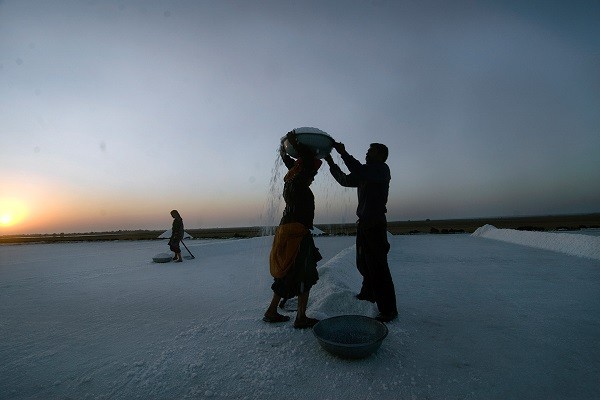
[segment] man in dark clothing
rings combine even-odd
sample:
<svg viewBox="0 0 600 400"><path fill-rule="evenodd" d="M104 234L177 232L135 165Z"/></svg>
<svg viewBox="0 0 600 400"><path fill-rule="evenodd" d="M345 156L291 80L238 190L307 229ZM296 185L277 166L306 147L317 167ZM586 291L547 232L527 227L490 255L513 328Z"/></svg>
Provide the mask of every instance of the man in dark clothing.
<svg viewBox="0 0 600 400"><path fill-rule="evenodd" d="M329 154L325 159L329 165L332 175L340 185L347 187L357 187L358 205L356 213L358 217L356 244L356 259L357 267L363 278L362 286L357 298L377 303L379 313L376 318L383 322L388 322L396 318L398 314L396 302L395 289L387 261L387 257L390 247L387 238L387 232L386 207L391 177L389 166L385 163L389 152L385 145L377 143L371 143L366 155L366 164L362 164L352 156L346 152L344 144L337 142L334 146L351 173L345 175Z"/></svg>

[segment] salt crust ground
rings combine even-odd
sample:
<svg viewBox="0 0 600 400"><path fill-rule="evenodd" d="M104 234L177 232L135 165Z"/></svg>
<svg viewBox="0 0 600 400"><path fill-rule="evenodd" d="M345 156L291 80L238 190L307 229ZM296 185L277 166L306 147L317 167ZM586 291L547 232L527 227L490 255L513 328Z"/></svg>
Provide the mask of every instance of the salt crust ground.
<svg viewBox="0 0 600 400"><path fill-rule="evenodd" d="M389 259L396 286L400 318L388 325L390 332L379 351L365 360L353 361L337 359L321 349L310 331L295 331L291 324L269 325L260 320L271 294L267 262L272 237L222 241L186 241L196 258L182 263L155 264L150 257L166 249L165 242L120 242L19 245L0 246L0 399L178 399L276 399L593 399L600 393L600 260L572 250L585 247L583 235L563 239L561 246L540 250L558 236L536 233L526 236L518 232L487 227L474 235L392 236ZM320 264L320 280L312 291L309 314L321 318L342 314L375 315L374 306L353 298L360 281L354 265L353 237L320 237L315 239L325 258Z"/></svg>

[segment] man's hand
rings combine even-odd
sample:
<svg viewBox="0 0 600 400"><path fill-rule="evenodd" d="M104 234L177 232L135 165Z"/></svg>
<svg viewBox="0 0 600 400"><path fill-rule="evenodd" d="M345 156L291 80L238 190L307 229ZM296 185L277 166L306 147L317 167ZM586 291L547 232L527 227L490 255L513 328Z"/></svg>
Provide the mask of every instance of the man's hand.
<svg viewBox="0 0 600 400"><path fill-rule="evenodd" d="M344 143L339 142L335 142L333 145L333 146L338 153L341 154L346 152Z"/></svg>

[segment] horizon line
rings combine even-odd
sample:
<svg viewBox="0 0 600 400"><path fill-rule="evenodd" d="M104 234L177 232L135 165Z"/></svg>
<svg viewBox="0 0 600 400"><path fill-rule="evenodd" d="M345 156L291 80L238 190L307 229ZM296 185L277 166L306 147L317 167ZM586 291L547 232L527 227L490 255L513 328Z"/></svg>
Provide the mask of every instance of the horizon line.
<svg viewBox="0 0 600 400"><path fill-rule="evenodd" d="M544 214L514 215L479 217L447 218L429 219L431 218L387 221L388 224L447 221L473 221L489 219L517 219L540 218L582 217L587 216L600 216L600 212L593 212L589 213ZM165 228L138 228L136 229L119 229L103 231L69 232L37 233L26 233L0 234L0 237L37 236L84 235L97 234L105 234L131 232L165 232ZM241 226L193 228L184 228L190 231L217 230L222 230L274 228L279 224L275 225L263 225ZM335 223L315 223L314 226L336 226L355 225L357 222L339 222Z"/></svg>

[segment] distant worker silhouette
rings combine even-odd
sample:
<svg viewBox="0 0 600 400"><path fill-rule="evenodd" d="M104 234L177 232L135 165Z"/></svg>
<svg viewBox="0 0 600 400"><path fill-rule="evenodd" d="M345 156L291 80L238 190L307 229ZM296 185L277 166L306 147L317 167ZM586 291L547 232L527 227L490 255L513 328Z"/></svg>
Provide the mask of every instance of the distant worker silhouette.
<svg viewBox="0 0 600 400"><path fill-rule="evenodd" d="M180 243L184 236L184 226L182 218L177 210L173 210L169 213L174 219L173 221L171 235L168 243L171 251L175 253L173 260L176 262L182 262Z"/></svg>

